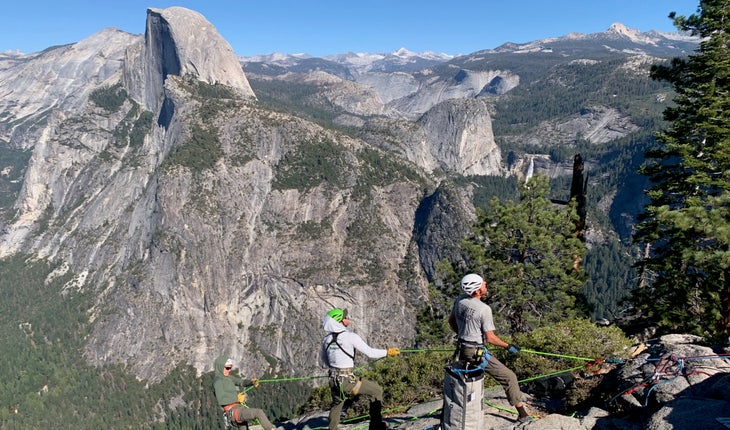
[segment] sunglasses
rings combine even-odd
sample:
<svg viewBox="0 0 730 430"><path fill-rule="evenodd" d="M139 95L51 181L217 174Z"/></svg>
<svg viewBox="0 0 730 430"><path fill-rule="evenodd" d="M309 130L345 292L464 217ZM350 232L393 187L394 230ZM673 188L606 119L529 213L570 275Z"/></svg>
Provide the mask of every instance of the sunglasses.
<svg viewBox="0 0 730 430"><path fill-rule="evenodd" d="M231 367L226 367L223 369L227 370L231 370L233 368Z"/></svg>

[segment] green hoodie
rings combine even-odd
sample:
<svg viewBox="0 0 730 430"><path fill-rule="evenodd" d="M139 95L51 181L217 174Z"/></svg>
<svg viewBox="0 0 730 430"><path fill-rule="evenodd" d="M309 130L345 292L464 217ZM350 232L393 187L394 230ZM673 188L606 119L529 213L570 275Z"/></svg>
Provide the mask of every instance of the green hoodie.
<svg viewBox="0 0 730 430"><path fill-rule="evenodd" d="M237 395L241 391L237 386L242 387L252 385L250 380L234 376L229 373L229 376L224 376L224 368L227 357L223 356L218 356L214 362L214 384L215 395L219 405L223 406L238 402Z"/></svg>

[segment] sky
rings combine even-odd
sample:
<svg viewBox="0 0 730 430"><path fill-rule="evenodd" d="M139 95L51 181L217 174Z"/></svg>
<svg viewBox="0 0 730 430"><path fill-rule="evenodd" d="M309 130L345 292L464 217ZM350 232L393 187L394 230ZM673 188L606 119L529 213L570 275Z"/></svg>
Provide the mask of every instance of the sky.
<svg viewBox="0 0 730 430"><path fill-rule="evenodd" d="M147 8L185 7L201 13L231 45L237 56L247 56L275 53L294 54L305 53L318 57L348 52L365 53L388 53L404 48L414 52L429 51L454 55L495 48L507 42L523 43L546 38L562 36L572 32L591 33L606 31L612 23L618 22L637 30L676 31L667 15L673 11L683 15L695 13L700 0L474 0L444 1L422 0L185 0L172 1L108 0L29 1L9 0L0 4L0 52L15 51L33 53L52 46L78 42L110 26L134 34L144 34Z"/></svg>

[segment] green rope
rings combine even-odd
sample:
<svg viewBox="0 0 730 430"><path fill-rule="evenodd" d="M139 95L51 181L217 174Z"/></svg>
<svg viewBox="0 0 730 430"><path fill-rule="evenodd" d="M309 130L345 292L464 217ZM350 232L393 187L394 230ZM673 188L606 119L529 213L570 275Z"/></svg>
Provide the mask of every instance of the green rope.
<svg viewBox="0 0 730 430"><path fill-rule="evenodd" d="M550 356L555 357L572 359L588 361L594 361L597 359L593 358L579 357L575 356L556 354L536 351L529 349L521 349L521 352L531 353L533 354Z"/></svg>
<svg viewBox="0 0 730 430"><path fill-rule="evenodd" d="M318 376L296 377L288 378L266 379L261 379L257 381L260 383L281 382L290 381L307 380L311 379L324 378L329 377L326 375L316 375ZM254 388L254 384L246 387L241 391L244 393L246 393Z"/></svg>
<svg viewBox="0 0 730 430"><path fill-rule="evenodd" d="M521 352L563 358L587 361L597 361L592 358L581 357L536 351L529 349L522 349ZM257 381L260 383L266 383L305 380L321 378L327 378L329 375L318 375L314 376L285 378L267 379L261 379ZM582 365L570 368L565 370L553 372L517 381L521 383L548 377L584 368ZM400 353L415 353L438 352L452 352L454 349L402 349ZM493 408L517 415L517 411L495 405L483 400L483 402ZM369 418L369 414L364 415L342 420L343 423L352 422ZM371 365L377 360L373 360L353 370L354 373ZM249 386L243 391L244 393L254 388L253 386ZM500 385L483 388L490 389L499 388ZM387 413L404 407L383 411ZM425 415L432 414L442 408L439 408ZM366 424L362 424L351 429L354 430ZM312 430L325 429L328 427L320 427ZM412 420L419 418L415 417Z"/></svg>
<svg viewBox="0 0 730 430"><path fill-rule="evenodd" d="M541 375L534 377L523 379L517 382L526 382L534 380L552 376L584 368L584 366L575 366L575 367L564 370Z"/></svg>
<svg viewBox="0 0 730 430"><path fill-rule="evenodd" d="M311 379L324 378L329 377L326 375L316 375L318 376L296 377L287 378L265 379L259 379L258 382L261 383L279 382L290 381L307 380Z"/></svg>
<svg viewBox="0 0 730 430"><path fill-rule="evenodd" d="M497 405L491 403L486 400L482 401L487 405L498 410L504 411L507 412L514 414L518 414L519 413L515 410L509 409L510 408L501 407Z"/></svg>

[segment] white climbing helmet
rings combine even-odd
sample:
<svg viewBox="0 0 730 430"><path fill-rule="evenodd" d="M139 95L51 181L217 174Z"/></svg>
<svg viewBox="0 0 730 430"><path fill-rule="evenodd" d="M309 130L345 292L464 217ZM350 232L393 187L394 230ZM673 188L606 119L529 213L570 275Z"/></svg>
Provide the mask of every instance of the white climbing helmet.
<svg viewBox="0 0 730 430"><path fill-rule="evenodd" d="M481 276L472 273L467 275L463 277L460 283L461 289L467 294L471 295L478 290L481 286L483 282L483 278Z"/></svg>

